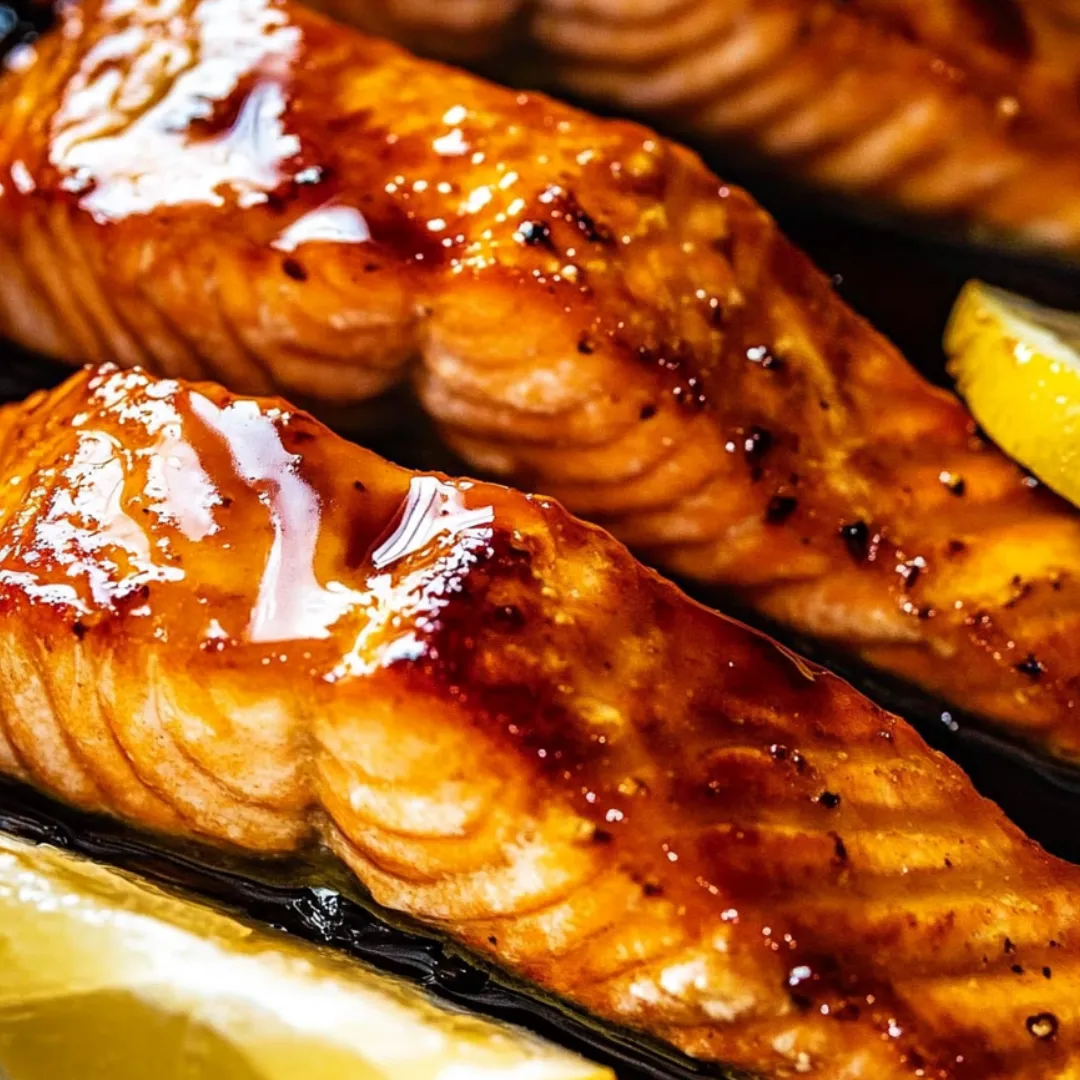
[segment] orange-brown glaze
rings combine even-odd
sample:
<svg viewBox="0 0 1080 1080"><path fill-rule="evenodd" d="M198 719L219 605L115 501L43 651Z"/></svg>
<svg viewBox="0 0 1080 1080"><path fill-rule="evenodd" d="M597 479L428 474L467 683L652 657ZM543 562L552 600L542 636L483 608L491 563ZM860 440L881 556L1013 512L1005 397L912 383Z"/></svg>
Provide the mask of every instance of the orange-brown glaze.
<svg viewBox="0 0 1080 1080"><path fill-rule="evenodd" d="M664 568L731 588L765 614L845 648L1062 755L1080 756L1076 702L1080 665L1080 518L980 441L959 402L922 381L891 346L855 317L745 193L721 184L692 155L632 124L604 122L539 97L515 94L409 56L276 0L188 0L180 7L95 1L66 9L62 26L17 60L0 93L0 329L64 359L114 359L175 375L213 374L238 391L285 390L345 404L406 378L470 466L550 494L602 523Z"/></svg>
<svg viewBox="0 0 1080 1080"><path fill-rule="evenodd" d="M977 235L1006 233L1029 244L1080 252L1080 12L1074 0L716 0L476 0L467 4L442 4L424 0L315 0L316 6L374 32L392 35L431 55L485 62L509 79L520 79L523 62L530 78L594 101L662 120L667 126L755 155L813 183L907 209L960 219Z"/></svg>
<svg viewBox="0 0 1080 1080"><path fill-rule="evenodd" d="M1055 1079L1080 1075L1080 873L1026 841L953 765L836 678L806 667L763 638L689 601L599 529L577 522L551 501L494 486L409 473L341 440L281 401L236 398L218 389L103 368L0 413L0 767L76 804L150 826L272 855L324 840L382 903L428 921L519 974L609 1019L645 1030L698 1057L745 1066L767 1077Z"/></svg>

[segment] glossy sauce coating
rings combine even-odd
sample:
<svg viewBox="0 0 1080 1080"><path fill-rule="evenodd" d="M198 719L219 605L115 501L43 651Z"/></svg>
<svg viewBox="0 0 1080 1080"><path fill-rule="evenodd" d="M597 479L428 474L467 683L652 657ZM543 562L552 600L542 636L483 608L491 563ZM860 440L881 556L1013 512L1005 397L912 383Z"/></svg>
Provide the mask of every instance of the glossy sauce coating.
<svg viewBox="0 0 1080 1080"><path fill-rule="evenodd" d="M537 96L517 95L423 61L273 0L194 0L167 6L95 0L66 10L58 30L15 58L0 95L0 327L23 342L68 359L112 359L182 376L214 374L236 390L293 389L308 398L347 404L407 378L469 466L549 494L607 526L662 567L731 588L766 615L840 646L1060 755L1079 754L1080 518L979 440L958 401L924 383L887 343L856 318L746 194L719 182L690 154L633 125L600 121Z"/></svg>
<svg viewBox="0 0 1080 1080"><path fill-rule="evenodd" d="M283 402L236 398L218 389L104 369L0 412L0 755L1 768L87 809L107 811L142 824L270 855L327 842L381 902L432 923L526 978L609 1019L643 1029L698 1057L744 1066L766 1076L991 1078L1075 1077L1080 1064L1077 872L1026 841L951 763L834 677L803 665L765 639L689 601L600 531L576 521L550 501L494 486L408 473L340 440Z"/></svg>
<svg viewBox="0 0 1080 1080"><path fill-rule="evenodd" d="M834 191L859 195L870 202L960 221L976 237L1007 236L1014 242L1080 252L1080 203L1077 199L1080 103L1080 11L1071 0L662 0L626 4L600 0L492 0L450 5L421 0L318 0L321 9L373 32L397 37L425 54L483 63L513 83L525 68L531 80L597 103L648 117L701 140L717 140L727 149Z"/></svg>

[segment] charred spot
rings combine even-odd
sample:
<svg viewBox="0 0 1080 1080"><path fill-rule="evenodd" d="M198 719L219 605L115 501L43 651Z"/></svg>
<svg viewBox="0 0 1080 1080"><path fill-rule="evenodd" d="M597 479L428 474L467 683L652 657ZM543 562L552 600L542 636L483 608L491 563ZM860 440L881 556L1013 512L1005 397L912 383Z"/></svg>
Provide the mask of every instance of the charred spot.
<svg viewBox="0 0 1080 1080"><path fill-rule="evenodd" d="M925 1074L926 1060L922 1054L917 1050L913 1049L908 1049L904 1056L905 1063L918 1073Z"/></svg>
<svg viewBox="0 0 1080 1080"><path fill-rule="evenodd" d="M592 843L600 845L604 845L612 843L613 839L613 835L610 831L599 828L594 828L592 836Z"/></svg>
<svg viewBox="0 0 1080 1080"><path fill-rule="evenodd" d="M367 489L366 485L360 480L354 480L352 485L355 490L361 493L366 493Z"/></svg>
<svg viewBox="0 0 1080 1080"><path fill-rule="evenodd" d="M843 1005L838 1008L833 1009L831 1014L833 1018L840 1021L851 1022L858 1021L861 1017L861 1007L850 1001L845 1001Z"/></svg>
<svg viewBox="0 0 1080 1080"><path fill-rule="evenodd" d="M526 625L526 617L519 607L511 604L497 606L492 613L493 621L505 629L520 629Z"/></svg>
<svg viewBox="0 0 1080 1080"><path fill-rule="evenodd" d="M790 748L783 744L772 744L769 748L770 754L774 761L782 763L788 761L798 774L805 773L809 765L799 750Z"/></svg>
<svg viewBox="0 0 1080 1080"><path fill-rule="evenodd" d="M592 355L595 351L595 345L586 333L582 333L577 342L577 351L584 355Z"/></svg>
<svg viewBox="0 0 1080 1080"><path fill-rule="evenodd" d="M697 412L707 404L707 398L702 381L696 372L696 359L693 348L683 340L658 344L644 344L633 347L634 354L639 362L648 367L659 368L661 372L676 377L671 379L671 392L677 403L693 412Z"/></svg>
<svg viewBox="0 0 1080 1080"><path fill-rule="evenodd" d="M816 797L816 801L821 805L827 809L835 809L841 804L841 796L837 793L825 790Z"/></svg>
<svg viewBox="0 0 1080 1080"><path fill-rule="evenodd" d="M773 437L770 431L755 424L749 430L744 439L743 446L746 459L751 466L758 467L772 447L773 443Z"/></svg>
<svg viewBox="0 0 1080 1080"><path fill-rule="evenodd" d="M1008 600L1003 605L1005 609L1012 609L1033 592L1035 586L1030 582L1020 582L1018 579L1013 582L1016 589L1015 594Z"/></svg>
<svg viewBox="0 0 1080 1080"><path fill-rule="evenodd" d="M725 235L713 238L710 242L711 249L722 257L728 262L732 261L734 250L734 236L730 233Z"/></svg>
<svg viewBox="0 0 1080 1080"><path fill-rule="evenodd" d="M779 371L785 367L785 361L773 352L769 346L762 345L750 347L746 351L746 359L758 366L763 370Z"/></svg>
<svg viewBox="0 0 1080 1080"><path fill-rule="evenodd" d="M1023 966L1018 963L1014 963L1009 969L1015 974L1020 975L1024 974L1024 970Z"/></svg>
<svg viewBox="0 0 1080 1080"><path fill-rule="evenodd" d="M952 495L959 497L963 497L966 493L966 481L962 478L954 476L951 473L945 472L940 475L941 481Z"/></svg>
<svg viewBox="0 0 1080 1080"><path fill-rule="evenodd" d="M834 846L834 858L837 863L842 864L847 864L849 857L846 847L842 839L838 833L832 832L828 834L832 839Z"/></svg>
<svg viewBox="0 0 1080 1080"><path fill-rule="evenodd" d="M662 896L665 892L661 885L651 882L645 882L642 886L642 893L647 897L654 898Z"/></svg>
<svg viewBox="0 0 1080 1080"><path fill-rule="evenodd" d="M1033 654L1029 652L1026 658L1015 666L1016 670L1032 679L1038 679L1045 672L1046 668Z"/></svg>
<svg viewBox="0 0 1080 1080"><path fill-rule="evenodd" d="M765 521L769 524L777 525L782 524L788 520L797 508L798 502L794 496L777 494L770 499L765 512Z"/></svg>
<svg viewBox="0 0 1080 1080"><path fill-rule="evenodd" d="M839 532L852 558L859 562L866 561L870 555L870 544L871 536L869 527L865 521L859 520L841 526Z"/></svg>
<svg viewBox="0 0 1080 1080"><path fill-rule="evenodd" d="M282 270L289 278L302 283L308 279L308 273L301 263L296 259L292 257L286 257L282 262Z"/></svg>
<svg viewBox="0 0 1080 1080"><path fill-rule="evenodd" d="M957 539L950 539L947 545L947 553L951 556L957 556L963 553L967 550L967 545L964 541Z"/></svg>
<svg viewBox="0 0 1080 1080"><path fill-rule="evenodd" d="M234 502L233 498L227 495L219 496L219 504L222 508L227 509L231 508Z"/></svg>
<svg viewBox="0 0 1080 1080"><path fill-rule="evenodd" d="M80 620L76 620L73 624L72 629L73 633L77 640L82 641L86 636L89 630L88 626Z"/></svg>
<svg viewBox="0 0 1080 1080"><path fill-rule="evenodd" d="M562 199L563 211L565 219L576 227L589 242L607 245L614 244L614 237L610 229L605 225L599 222L587 211L581 205L576 196L571 192L567 192Z"/></svg>
<svg viewBox="0 0 1080 1080"><path fill-rule="evenodd" d="M498 945L498 938L494 935L490 935L487 940L490 945L494 947Z"/></svg>
<svg viewBox="0 0 1080 1080"><path fill-rule="evenodd" d="M1048 980L1052 978L1052 970L1050 966L1043 966L1042 971L1043 977Z"/></svg>
<svg viewBox="0 0 1080 1080"><path fill-rule="evenodd" d="M1028 1017L1025 1023L1027 1030L1033 1037L1042 1041L1050 1041L1057 1037L1059 1026L1059 1021L1055 1014L1048 1012L1043 1012Z"/></svg>
<svg viewBox="0 0 1080 1080"><path fill-rule="evenodd" d="M523 222L518 226L517 233L521 238L521 242L531 247L540 247L552 252L556 251L550 226L546 221L538 220L528 220Z"/></svg>
<svg viewBox="0 0 1080 1080"><path fill-rule="evenodd" d="M651 419L657 414L657 406L652 403L647 403L640 408L639 415L639 419L642 421L646 421Z"/></svg>
<svg viewBox="0 0 1080 1080"><path fill-rule="evenodd" d="M451 250L444 246L439 238L411 214L395 203L389 203L379 207L378 212L367 212L373 244L382 250L391 252L397 259L406 262L416 262L428 267L442 265Z"/></svg>
<svg viewBox="0 0 1080 1080"><path fill-rule="evenodd" d="M1013 954L1015 951L1015 946L1009 937L1005 937L1003 945L1003 949L1006 955Z"/></svg>
<svg viewBox="0 0 1080 1080"><path fill-rule="evenodd" d="M925 568L925 561L920 557L901 564L897 568L897 573L901 577L903 584L904 590L911 590L916 584Z"/></svg>
<svg viewBox="0 0 1080 1080"><path fill-rule="evenodd" d="M376 272L380 269L380 265L376 263L369 262L364 265L363 270L366 273L371 273Z"/></svg>

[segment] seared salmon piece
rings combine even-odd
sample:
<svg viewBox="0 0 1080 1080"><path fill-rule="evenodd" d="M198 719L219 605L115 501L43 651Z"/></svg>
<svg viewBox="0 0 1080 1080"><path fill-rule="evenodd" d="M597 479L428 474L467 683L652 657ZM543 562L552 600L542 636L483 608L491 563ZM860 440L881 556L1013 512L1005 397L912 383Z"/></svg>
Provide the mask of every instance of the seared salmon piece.
<svg viewBox="0 0 1080 1080"><path fill-rule="evenodd" d="M1048 857L900 720L753 632L690 601L598 528L578 522L548 498L398 468L341 439L287 404L103 367L0 414L0 768L79 807L266 857L326 844L380 903L419 918L515 973L603 1018L653 1035L698 1058L744 1067L763 1077L1056 1079L1080 1076L1080 869Z"/></svg>
<svg viewBox="0 0 1080 1080"><path fill-rule="evenodd" d="M488 0L449 4L422 0L314 0L317 7L374 32L391 35L430 55L471 61L519 82L524 64L530 80L612 108L663 121L666 126L835 192L857 195L872 203L958 221L979 238L989 234L1080 254L1080 8L1074 0L709 0Z"/></svg>
<svg viewBox="0 0 1080 1080"><path fill-rule="evenodd" d="M923 381L891 346L851 312L748 195L715 179L692 154L630 123L601 121L541 97L511 93L343 29L283 0L185 0L179 5L94 0L65 8L58 30L15 56L0 93L0 329L26 344L68 360L113 360L176 376L214 376L239 392L282 391L343 405L407 380L468 466L550 495L605 525L659 566L727 589L768 617L857 655L1062 756L1080 757L1080 517L980 440L959 401Z"/></svg>

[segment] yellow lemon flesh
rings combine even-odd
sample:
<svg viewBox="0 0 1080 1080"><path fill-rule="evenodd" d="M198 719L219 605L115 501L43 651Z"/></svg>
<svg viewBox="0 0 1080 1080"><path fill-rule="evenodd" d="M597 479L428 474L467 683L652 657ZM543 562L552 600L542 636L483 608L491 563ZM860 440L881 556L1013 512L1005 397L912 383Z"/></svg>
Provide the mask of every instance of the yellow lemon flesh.
<svg viewBox="0 0 1080 1080"><path fill-rule="evenodd" d="M612 1080L610 1072L516 1030L441 1007L415 987L376 973L350 958L246 925L215 910L50 847L36 847L0 834L0 1076L7 1080L445 1080Z"/></svg>
<svg viewBox="0 0 1080 1080"><path fill-rule="evenodd" d="M1049 487L1080 506L1080 315L1046 308L1024 298L976 281L967 284L956 302L943 340L951 372L973 415L990 438Z"/></svg>

